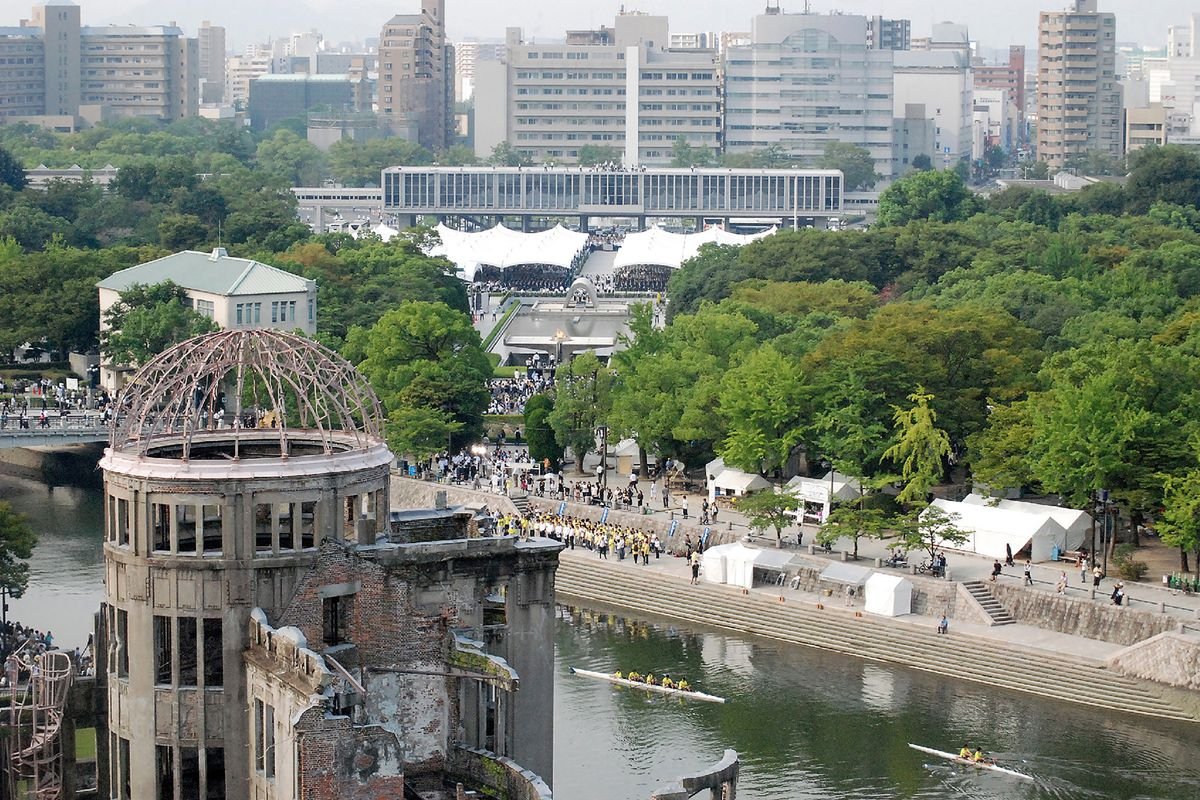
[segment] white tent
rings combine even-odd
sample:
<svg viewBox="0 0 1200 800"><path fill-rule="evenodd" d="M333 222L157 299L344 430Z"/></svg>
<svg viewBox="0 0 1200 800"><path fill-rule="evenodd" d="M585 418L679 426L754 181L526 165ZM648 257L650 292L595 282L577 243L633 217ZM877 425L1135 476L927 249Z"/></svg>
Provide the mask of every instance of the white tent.
<svg viewBox="0 0 1200 800"><path fill-rule="evenodd" d="M703 575L706 581L716 583L725 583L746 588L752 588L754 565L762 551L737 543L714 546L703 553Z"/></svg>
<svg viewBox="0 0 1200 800"><path fill-rule="evenodd" d="M775 233L775 228L757 234L745 235L732 234L717 226L708 228L702 232L691 234L682 234L666 231L656 226L651 226L647 230L627 235L614 259L614 269L639 265L656 265L678 269L683 262L697 255L702 245L712 243L716 244L740 246Z"/></svg>
<svg viewBox="0 0 1200 800"><path fill-rule="evenodd" d="M523 264L549 264L568 270L587 245L588 234L569 230L559 225L549 230L527 234L509 229L502 225L480 232L464 232L439 224L436 229L442 242L430 249L429 255L445 257L457 266L465 280L472 281L480 265L494 266L502 269Z"/></svg>
<svg viewBox="0 0 1200 800"><path fill-rule="evenodd" d="M1015 554L1030 546L1030 558L1036 562L1050 561L1055 545L1060 551L1067 548L1068 537L1065 529L1048 514L1034 514L982 505L936 499L931 505L949 514L954 525L968 535L967 541L960 545L944 543L945 549L976 553L990 558L1003 559L1006 555L1006 544ZM923 518L929 510L922 512Z"/></svg>
<svg viewBox="0 0 1200 800"><path fill-rule="evenodd" d="M875 572L867 580L865 586L865 603L864 607L867 612L892 617L910 614L912 606L912 585L910 581L899 576Z"/></svg>
<svg viewBox="0 0 1200 800"><path fill-rule="evenodd" d="M964 504L982 505L1018 512L1042 515L1048 515L1065 529L1067 536L1065 549L1071 550L1078 549L1083 543L1090 532L1092 523L1090 515L1084 511L1058 506L1015 500L994 498L972 492L963 499Z"/></svg>
<svg viewBox="0 0 1200 800"><path fill-rule="evenodd" d="M725 466L723 459L717 458L706 465L707 484L710 502L714 501L716 497L721 496L742 497L754 492L773 489L773 484L762 476Z"/></svg>

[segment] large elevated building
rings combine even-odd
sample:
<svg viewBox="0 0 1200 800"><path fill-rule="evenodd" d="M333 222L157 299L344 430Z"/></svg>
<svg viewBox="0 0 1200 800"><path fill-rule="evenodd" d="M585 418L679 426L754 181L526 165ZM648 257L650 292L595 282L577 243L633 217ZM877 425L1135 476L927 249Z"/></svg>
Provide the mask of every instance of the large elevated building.
<svg viewBox="0 0 1200 800"><path fill-rule="evenodd" d="M519 217L528 224L535 218L578 217L580 230L588 230L592 218L633 218L643 229L648 218L689 219L699 222L725 222L748 218L797 225L814 219L841 216L843 209L843 174L837 170L700 169L648 168L637 170L616 170L568 167L498 168L416 167L389 167L382 172L383 213L396 216L402 228L414 223L416 217L472 216L494 218Z"/></svg>
<svg viewBox="0 0 1200 800"><path fill-rule="evenodd" d="M282 332L234 330L198 337L168 350L141 370L124 392L125 404L104 457L106 599L98 645L99 680L107 699L108 729L100 744L101 796L122 800L206 798L276 800L333 800L346 797L406 797L411 787L440 788L456 783L533 798L550 794L542 780L514 768L503 756L550 777L552 758L554 573L561 544L477 536L469 515L448 508L420 514L389 514L389 471L394 458L381 437L382 409L364 378L331 351L303 337Z"/></svg>

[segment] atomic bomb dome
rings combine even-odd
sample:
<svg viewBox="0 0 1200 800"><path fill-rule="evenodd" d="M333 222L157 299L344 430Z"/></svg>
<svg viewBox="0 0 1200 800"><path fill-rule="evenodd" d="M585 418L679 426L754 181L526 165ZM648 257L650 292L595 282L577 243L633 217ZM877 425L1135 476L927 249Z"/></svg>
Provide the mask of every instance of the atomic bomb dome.
<svg viewBox="0 0 1200 800"><path fill-rule="evenodd" d="M367 449L379 444L382 414L379 401L364 377L333 351L300 335L272 330L228 330L189 339L163 352L140 369L119 396L121 412L115 416L110 439L112 452L183 460L277 458Z"/></svg>

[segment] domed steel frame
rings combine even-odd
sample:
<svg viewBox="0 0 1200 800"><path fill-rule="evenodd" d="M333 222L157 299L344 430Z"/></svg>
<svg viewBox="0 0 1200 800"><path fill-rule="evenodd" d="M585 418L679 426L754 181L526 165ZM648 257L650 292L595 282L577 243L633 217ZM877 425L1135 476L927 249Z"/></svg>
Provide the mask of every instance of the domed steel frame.
<svg viewBox="0 0 1200 800"><path fill-rule="evenodd" d="M368 448L381 442L381 403L365 378L349 363L327 347L291 332L257 330L226 330L189 339L164 351L142 367L118 394L109 441L114 450L146 456L159 445L171 445L172 457L188 461L195 439L220 440L234 459L241 458L240 443L262 442L264 432L278 437L280 458L289 456L289 441L303 441L309 448L319 441L325 453Z"/></svg>

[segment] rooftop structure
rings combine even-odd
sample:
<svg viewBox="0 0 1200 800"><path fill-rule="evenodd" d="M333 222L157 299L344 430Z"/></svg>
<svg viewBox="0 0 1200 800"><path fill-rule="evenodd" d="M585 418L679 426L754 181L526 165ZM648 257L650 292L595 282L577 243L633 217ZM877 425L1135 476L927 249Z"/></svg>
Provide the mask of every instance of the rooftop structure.
<svg viewBox="0 0 1200 800"><path fill-rule="evenodd" d="M405 217L428 215L440 217L469 215L581 217L580 230L587 230L589 217L634 217L644 223L646 217L697 218L719 222L735 219L772 219L779 222L838 216L842 213L843 174L837 170L779 169L706 169L646 168L638 170L615 170L569 167L502 168L480 167L403 167L383 169L384 212Z"/></svg>

